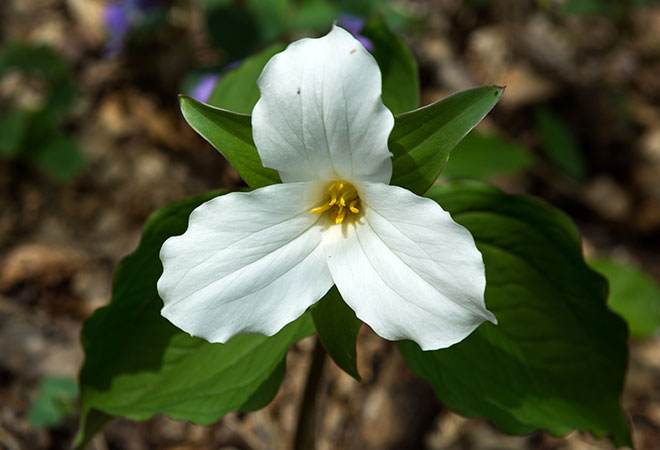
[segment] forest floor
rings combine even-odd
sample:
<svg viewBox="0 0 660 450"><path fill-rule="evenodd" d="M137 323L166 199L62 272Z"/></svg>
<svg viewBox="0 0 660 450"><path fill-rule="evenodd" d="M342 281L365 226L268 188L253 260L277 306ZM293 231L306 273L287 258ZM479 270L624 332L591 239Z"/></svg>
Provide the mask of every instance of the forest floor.
<svg viewBox="0 0 660 450"><path fill-rule="evenodd" d="M218 188L240 188L241 180L225 160L189 128L180 115L176 97L183 72L204 62L209 52L197 21L159 37L162 49L139 58L126 54L109 57L103 50L105 33L101 19L103 2L96 0L4 0L0 6L0 42L44 42L57 48L72 65L81 94L66 129L81 143L87 170L73 182L61 183L21 161L0 161L0 449L67 449L76 430L76 416L53 429L34 429L26 415L44 376L76 377L84 356L78 340L83 321L110 299L113 272L118 262L136 247L146 218L163 204ZM660 280L660 6L649 6L629 13L623 21L580 17L560 21L513 0L493 0L490 8L477 9L468 2L441 0L429 2L411 0L403 3L427 21L424 32L412 33L407 40L420 65L423 105L459 90L485 84L508 85L501 103L481 127L499 133L537 152L538 140L529 114L536 105L548 102L574 126L588 162L588 177L581 183L572 182L540 159L527 173L498 177L494 183L507 192L537 195L569 214L580 228L587 252L620 257L638 264ZM360 384L328 362L323 378L318 436L319 449L610 449L611 443L576 432L559 439L542 432L520 437L504 435L486 420L460 417L440 405L427 383L415 377L404 364L394 345L377 337L365 325L359 338L359 365L364 381ZM287 376L274 402L266 408L250 414L229 414L212 426L204 427L159 416L141 423L117 419L89 445L94 449L284 449L290 446L312 344L309 338L298 343L288 355ZM660 449L660 337L631 343L629 371L622 401L630 417L638 449ZM35 94L11 77L0 78L0 100L21 104ZM628 116L622 117L612 93L626 96Z"/></svg>

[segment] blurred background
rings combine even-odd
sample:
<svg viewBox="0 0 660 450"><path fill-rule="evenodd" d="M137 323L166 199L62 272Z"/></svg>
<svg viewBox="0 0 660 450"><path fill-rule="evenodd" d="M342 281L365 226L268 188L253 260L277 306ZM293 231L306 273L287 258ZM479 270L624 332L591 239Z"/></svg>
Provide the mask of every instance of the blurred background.
<svg viewBox="0 0 660 450"><path fill-rule="evenodd" d="M489 181L507 192L537 195L570 215L582 232L587 259L612 282L611 307L626 317L632 332L629 372L623 398L639 449L660 449L660 291L657 284L660 273L660 2L652 0L125 0L1 0L0 5L0 449L65 449L76 431L77 372L83 357L78 339L83 320L110 299L112 275L117 262L136 247L146 217L166 203L217 188L239 188L243 182L223 158L185 124L178 109L177 93L185 93L207 101L215 83L251 54L275 43L326 33L334 20L358 36L365 19L380 17L405 40L419 64L422 105L461 90L489 83L508 86L496 109L455 150L440 182L467 177ZM320 449L612 449L611 443L578 433L555 439L542 432L520 437L505 436L484 420L462 418L443 408L428 385L409 373L395 347L363 327L359 342L359 367L365 383L359 384L330 363L325 368L318 438ZM291 443L311 343L305 339L288 354L288 373L275 401L265 409L251 414L231 414L207 428L158 416L142 424L118 419L91 443L90 449L286 449Z"/></svg>

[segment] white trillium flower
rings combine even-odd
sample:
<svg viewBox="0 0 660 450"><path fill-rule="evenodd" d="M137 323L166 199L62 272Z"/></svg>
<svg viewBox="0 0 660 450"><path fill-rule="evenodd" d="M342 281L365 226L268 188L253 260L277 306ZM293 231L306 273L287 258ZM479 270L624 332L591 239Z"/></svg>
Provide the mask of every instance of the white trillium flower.
<svg viewBox="0 0 660 450"><path fill-rule="evenodd" d="M447 347L466 338L483 320L497 321L484 304L485 275L482 258L469 232L457 223L435 202L389 183L392 173L391 155L386 144L395 119L381 101L381 75L375 59L347 31L335 26L325 37L294 42L267 63L258 81L261 96L252 113L253 138L264 166L277 170L283 182L244 193L229 193L206 202L192 212L186 233L166 240L160 254L164 269L157 288L164 304L161 314L182 330L212 342L225 342L239 333L272 335L300 316L335 284L346 303L378 334L388 340L412 339L425 350Z"/></svg>

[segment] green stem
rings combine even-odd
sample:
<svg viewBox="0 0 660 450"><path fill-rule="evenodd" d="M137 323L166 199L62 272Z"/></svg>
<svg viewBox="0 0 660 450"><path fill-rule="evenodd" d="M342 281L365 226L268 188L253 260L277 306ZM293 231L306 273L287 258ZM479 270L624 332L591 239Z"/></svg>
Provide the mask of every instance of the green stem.
<svg viewBox="0 0 660 450"><path fill-rule="evenodd" d="M299 411L294 446L294 450L313 450L316 448L315 441L315 433L317 417L317 408L318 392L322 376L326 358L326 352L318 337L315 337L315 342L311 358L311 364L308 373L304 392Z"/></svg>

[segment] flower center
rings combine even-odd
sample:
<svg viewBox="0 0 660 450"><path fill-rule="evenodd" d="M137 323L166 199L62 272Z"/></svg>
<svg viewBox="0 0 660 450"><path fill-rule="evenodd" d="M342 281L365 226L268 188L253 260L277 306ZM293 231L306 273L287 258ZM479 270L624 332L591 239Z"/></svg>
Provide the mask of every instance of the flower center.
<svg viewBox="0 0 660 450"><path fill-rule="evenodd" d="M357 191L353 185L343 180L338 180L330 185L327 190L327 197L323 204L311 210L311 214L320 214L328 211L330 221L336 224L342 224L347 218L349 219L359 213L360 200Z"/></svg>

